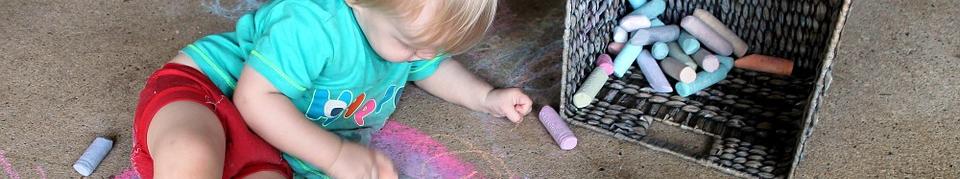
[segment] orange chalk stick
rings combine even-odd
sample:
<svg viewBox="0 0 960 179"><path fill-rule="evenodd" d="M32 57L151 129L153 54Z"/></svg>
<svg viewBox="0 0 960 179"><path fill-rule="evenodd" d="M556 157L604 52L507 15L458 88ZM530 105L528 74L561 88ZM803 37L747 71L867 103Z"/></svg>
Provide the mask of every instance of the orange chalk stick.
<svg viewBox="0 0 960 179"><path fill-rule="evenodd" d="M756 71L769 73L781 75L786 76L791 76L794 65L792 60L777 57L753 54L742 57L735 61L735 67L738 68Z"/></svg>

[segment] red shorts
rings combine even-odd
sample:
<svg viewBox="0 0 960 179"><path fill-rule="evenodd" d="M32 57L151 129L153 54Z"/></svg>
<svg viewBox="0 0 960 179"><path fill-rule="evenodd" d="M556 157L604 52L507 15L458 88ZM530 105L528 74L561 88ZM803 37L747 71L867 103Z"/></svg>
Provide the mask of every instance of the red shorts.
<svg viewBox="0 0 960 179"><path fill-rule="evenodd" d="M147 147L147 131L150 123L156 113L164 106L173 102L182 101L192 101L205 105L217 115L224 129L226 144L223 178L240 178L256 172L272 170L280 172L288 177L292 177L290 168L282 158L280 152L249 130L239 112L229 98L223 94L206 76L194 68L179 64L170 63L153 73L147 80L145 87L141 92L134 118L134 139L131 161L134 168L142 178L153 178L153 161Z"/></svg>

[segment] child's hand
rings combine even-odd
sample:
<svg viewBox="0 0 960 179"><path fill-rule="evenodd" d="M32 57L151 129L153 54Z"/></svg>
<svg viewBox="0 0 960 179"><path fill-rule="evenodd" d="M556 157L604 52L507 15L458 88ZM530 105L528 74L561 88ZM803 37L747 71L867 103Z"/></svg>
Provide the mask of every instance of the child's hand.
<svg viewBox="0 0 960 179"><path fill-rule="evenodd" d="M377 178L381 178L393 179L398 178L398 175L394 168L391 160L385 155L380 152L352 142L344 142L341 146L339 155L337 159L330 168L329 174L334 178L358 179Z"/></svg>
<svg viewBox="0 0 960 179"><path fill-rule="evenodd" d="M524 116L531 112L532 108L532 100L519 89L517 88L506 88L504 89L495 89L489 92L486 97L483 104L491 115L498 117L506 117L511 121L517 123L521 122Z"/></svg>

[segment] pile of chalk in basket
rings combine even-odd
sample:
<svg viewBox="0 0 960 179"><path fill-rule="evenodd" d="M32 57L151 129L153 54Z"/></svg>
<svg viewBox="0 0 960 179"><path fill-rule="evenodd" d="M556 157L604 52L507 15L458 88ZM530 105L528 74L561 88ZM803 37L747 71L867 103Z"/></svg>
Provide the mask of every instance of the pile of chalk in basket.
<svg viewBox="0 0 960 179"><path fill-rule="evenodd" d="M793 61L776 57L755 54L747 55L749 46L731 30L706 10L697 9L690 15L683 17L679 25L666 25L657 18L665 12L666 4L665 0L630 0L633 11L621 18L618 25L613 32L613 42L608 45L609 54L602 54L598 57L596 67L590 74L574 95L573 102L576 107L581 108L589 105L611 75L621 78L635 62L654 92L670 93L675 91L678 95L686 97L710 86L724 79L729 71L734 67L787 76L792 73ZM674 79L675 83L671 84L667 77ZM740 57L735 62L731 56ZM610 55L616 55L611 60Z"/></svg>

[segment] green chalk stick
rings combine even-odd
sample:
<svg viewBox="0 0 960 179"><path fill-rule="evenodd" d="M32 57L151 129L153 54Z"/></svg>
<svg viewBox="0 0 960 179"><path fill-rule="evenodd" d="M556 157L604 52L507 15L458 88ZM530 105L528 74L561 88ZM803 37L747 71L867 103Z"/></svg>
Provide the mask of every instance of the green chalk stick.
<svg viewBox="0 0 960 179"><path fill-rule="evenodd" d="M691 57L686 54L685 53L677 42L669 42L668 45L668 56L673 58L685 65L691 68L696 69L698 68L698 66L691 58Z"/></svg>
<svg viewBox="0 0 960 179"><path fill-rule="evenodd" d="M685 31L681 31L679 36L678 39L679 46L681 47L685 54L690 55L696 53L700 48L700 42L694 37Z"/></svg>
<svg viewBox="0 0 960 179"><path fill-rule="evenodd" d="M717 56L720 62L720 67L716 70L712 72L707 72L703 71L698 73L696 78L693 82L689 83L685 83L679 82L675 84L675 89L679 95L685 97L695 93L708 87L726 78L728 72L732 69L733 65L733 59L729 57L723 56Z"/></svg>
<svg viewBox="0 0 960 179"><path fill-rule="evenodd" d="M660 20L657 18L652 18L654 19L650 19L651 25L650 27L654 27L665 26L665 23Z"/></svg>
<svg viewBox="0 0 960 179"><path fill-rule="evenodd" d="M640 14L644 15L649 18L655 18L664 13L666 8L666 2L663 0L650 0L638 8L637 8L630 14Z"/></svg>

